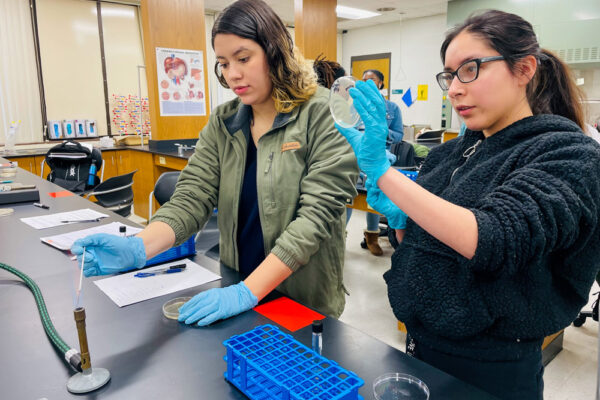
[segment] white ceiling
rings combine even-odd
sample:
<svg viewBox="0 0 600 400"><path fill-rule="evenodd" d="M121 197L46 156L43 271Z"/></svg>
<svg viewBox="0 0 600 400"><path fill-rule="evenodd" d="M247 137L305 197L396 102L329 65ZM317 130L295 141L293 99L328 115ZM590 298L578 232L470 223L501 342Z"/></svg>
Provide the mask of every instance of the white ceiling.
<svg viewBox="0 0 600 400"><path fill-rule="evenodd" d="M356 20L338 19L337 26L338 30L351 29L381 24L390 22L429 16L447 13L447 4L449 0L342 0L338 0L338 5L364 9L369 11L378 12L376 8L389 7L394 7L396 10L385 12L380 12L382 15L370 18ZM288 26L294 26L294 0L265 0L283 20ZM233 2L232 0L205 0L204 4L207 12L213 11L221 11L229 4Z"/></svg>

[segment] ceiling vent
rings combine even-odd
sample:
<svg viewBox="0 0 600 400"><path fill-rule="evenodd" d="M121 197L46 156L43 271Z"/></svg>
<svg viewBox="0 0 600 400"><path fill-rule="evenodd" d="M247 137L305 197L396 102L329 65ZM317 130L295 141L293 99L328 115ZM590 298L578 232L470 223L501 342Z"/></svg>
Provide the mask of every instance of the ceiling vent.
<svg viewBox="0 0 600 400"><path fill-rule="evenodd" d="M574 48L563 49L553 50L564 62L569 63L581 63L600 62L600 47L596 46L592 47Z"/></svg>

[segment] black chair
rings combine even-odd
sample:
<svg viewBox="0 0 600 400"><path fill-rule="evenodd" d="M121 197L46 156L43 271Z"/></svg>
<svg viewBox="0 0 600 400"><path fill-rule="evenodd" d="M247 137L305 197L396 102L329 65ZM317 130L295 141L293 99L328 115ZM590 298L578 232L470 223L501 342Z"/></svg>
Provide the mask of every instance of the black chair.
<svg viewBox="0 0 600 400"><path fill-rule="evenodd" d="M86 193L86 197L95 196L97 204L114 212L122 216L126 217L130 215L134 197L132 188L133 182L133 176L137 170L126 174L109 178L94 188L93 191Z"/></svg>
<svg viewBox="0 0 600 400"><path fill-rule="evenodd" d="M595 321L599 321L599 299L598 296L593 303L591 311L580 311L577 317L573 322L574 327L581 327L585 322L587 318L591 318ZM600 293L594 293L594 295L598 295Z"/></svg>
<svg viewBox="0 0 600 400"><path fill-rule="evenodd" d="M580 311L577 317L573 322L574 327L581 327L585 322L587 318L591 318L595 321L599 321L599 310L600 292L597 292L592 295L597 296L594 302L593 302L591 311ZM596 282L600 285L600 271L595 278Z"/></svg>
<svg viewBox="0 0 600 400"><path fill-rule="evenodd" d="M161 206L169 200L174 192L176 184L180 175L180 171L175 171L171 172L165 172L161 174L155 184L154 190L150 193L149 198L149 209L148 222L151 218L153 213L153 197L156 199L160 206Z"/></svg>
<svg viewBox="0 0 600 400"><path fill-rule="evenodd" d="M196 250L199 252L217 260L219 259L219 232L217 222L217 213L215 209L205 226L198 232L195 238ZM161 174L155 184L154 190L149 194L149 208L148 223L153 215L153 196L161 206L166 203L174 193L176 184L180 175L180 171L174 171Z"/></svg>

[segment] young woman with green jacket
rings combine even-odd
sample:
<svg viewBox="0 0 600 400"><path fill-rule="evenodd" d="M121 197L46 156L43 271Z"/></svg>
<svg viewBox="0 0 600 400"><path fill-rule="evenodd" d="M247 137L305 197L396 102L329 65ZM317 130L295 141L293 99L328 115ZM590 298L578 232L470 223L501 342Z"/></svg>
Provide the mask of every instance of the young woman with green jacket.
<svg viewBox="0 0 600 400"><path fill-rule="evenodd" d="M345 206L356 194L354 185L358 175L356 159L348 143L336 131L328 109L328 90L317 87L316 77L311 67L294 48L292 40L283 23L267 5L259 0L239 0L228 7L218 16L212 31L212 44L216 54L215 71L222 85L232 89L239 97L214 109L197 143L195 152L182 172L171 200L160 208L146 228L135 237L125 238L109 235L93 235L75 243L71 251L81 258L84 246L86 251L84 270L86 276L104 274L144 266L145 260L185 240L202 228L216 206L219 211L220 257L223 264L240 271L243 282L228 287L203 291L181 307L179 320L189 324L206 325L250 309L275 288L295 299L333 317L338 317L344 309L343 266L344 254Z"/></svg>

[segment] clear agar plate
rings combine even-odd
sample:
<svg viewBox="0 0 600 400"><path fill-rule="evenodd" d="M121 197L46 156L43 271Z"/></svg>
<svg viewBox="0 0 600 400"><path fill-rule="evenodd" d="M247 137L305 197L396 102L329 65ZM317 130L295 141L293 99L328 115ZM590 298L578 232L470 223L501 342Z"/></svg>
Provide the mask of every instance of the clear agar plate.
<svg viewBox="0 0 600 400"><path fill-rule="evenodd" d="M329 97L329 107L333 118L338 125L346 128L350 128L358 125L360 121L360 117L353 105L353 100L348 91L355 86L355 79L350 76L344 76L337 79L331 86Z"/></svg>
<svg viewBox="0 0 600 400"><path fill-rule="evenodd" d="M429 400L429 389L425 383L412 375L399 373L387 373L376 378L373 384L373 389L376 400Z"/></svg>
<svg viewBox="0 0 600 400"><path fill-rule="evenodd" d="M165 303L162 308L163 309L163 313L166 318L177 320L179 316L179 308L185 303L191 299L191 297L180 297L169 300Z"/></svg>

